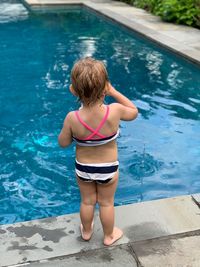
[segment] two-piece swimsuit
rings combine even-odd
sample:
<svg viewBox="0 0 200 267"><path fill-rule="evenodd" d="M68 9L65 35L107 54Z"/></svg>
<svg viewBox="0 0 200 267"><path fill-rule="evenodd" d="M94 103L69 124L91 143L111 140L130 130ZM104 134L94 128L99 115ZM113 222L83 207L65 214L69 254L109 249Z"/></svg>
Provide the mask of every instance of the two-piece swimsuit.
<svg viewBox="0 0 200 267"><path fill-rule="evenodd" d="M78 178L86 182L92 182L94 181L98 183L103 184L110 182L117 171L118 169L119 163L118 161L106 163L87 164L81 163L76 160L75 165L75 171ZM95 129L92 128L81 119L78 111L75 111L76 116L79 122L92 133L85 137L87 138L81 139L74 137L73 138L77 145L82 146L97 146L106 144L111 141L115 140L118 137L119 133L119 129L114 133L108 136L102 135L104 134L99 133L99 131L107 120L109 112L109 106L107 106L107 108L106 113L104 117L97 128ZM93 137L97 136L100 137L99 139Z"/></svg>

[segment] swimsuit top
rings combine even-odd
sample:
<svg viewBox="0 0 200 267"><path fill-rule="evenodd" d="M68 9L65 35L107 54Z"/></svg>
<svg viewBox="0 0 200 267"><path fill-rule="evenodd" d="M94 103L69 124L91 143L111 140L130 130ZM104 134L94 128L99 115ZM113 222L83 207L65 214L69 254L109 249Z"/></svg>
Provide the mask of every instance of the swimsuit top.
<svg viewBox="0 0 200 267"><path fill-rule="evenodd" d="M77 137L72 137L73 139L73 141L75 141L77 145L82 146L96 146L103 145L117 138L119 134L119 129L114 133L108 136L106 136L98 132L106 121L109 113L109 106L107 106L107 108L106 113L104 117L97 128L95 129L92 128L81 119L79 115L78 111L75 111L76 116L79 122L86 128L92 133L85 138L83 139L75 138ZM92 138L95 136L99 136L101 138Z"/></svg>

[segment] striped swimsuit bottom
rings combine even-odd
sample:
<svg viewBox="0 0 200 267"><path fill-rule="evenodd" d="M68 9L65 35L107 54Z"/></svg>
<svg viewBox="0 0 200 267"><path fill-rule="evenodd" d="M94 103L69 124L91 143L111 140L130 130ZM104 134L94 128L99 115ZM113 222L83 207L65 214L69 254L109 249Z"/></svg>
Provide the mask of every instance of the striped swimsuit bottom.
<svg viewBox="0 0 200 267"><path fill-rule="evenodd" d="M100 184L105 184L111 181L117 171L119 166L119 162L118 161L106 163L88 164L81 163L76 160L75 163L75 171L78 178L85 182L94 182L94 181Z"/></svg>

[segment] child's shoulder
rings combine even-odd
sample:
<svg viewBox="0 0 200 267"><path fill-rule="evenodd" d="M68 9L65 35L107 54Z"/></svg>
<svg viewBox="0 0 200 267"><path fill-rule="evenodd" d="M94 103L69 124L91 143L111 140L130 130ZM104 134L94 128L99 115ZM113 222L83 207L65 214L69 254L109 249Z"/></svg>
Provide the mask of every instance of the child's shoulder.
<svg viewBox="0 0 200 267"><path fill-rule="evenodd" d="M74 115L75 111L71 111L67 113L66 118L71 119Z"/></svg>
<svg viewBox="0 0 200 267"><path fill-rule="evenodd" d="M108 105L110 106L109 107L112 109L118 109L120 105L119 103L112 103Z"/></svg>
<svg viewBox="0 0 200 267"><path fill-rule="evenodd" d="M109 111L111 118L120 119L120 104L118 103L113 103L109 105L109 108L110 112Z"/></svg>
<svg viewBox="0 0 200 267"><path fill-rule="evenodd" d="M117 103L113 103L109 105L110 110L114 112L120 112L121 104Z"/></svg>
<svg viewBox="0 0 200 267"><path fill-rule="evenodd" d="M65 118L65 122L72 123L74 120L75 115L74 117L75 111L71 111L69 112L68 112Z"/></svg>
<svg viewBox="0 0 200 267"><path fill-rule="evenodd" d="M119 103L112 103L114 104L110 104L111 109L112 113L113 113L117 116L119 116L120 120L128 121L133 120L137 117L138 112L137 108L129 107L130 106L125 106Z"/></svg>

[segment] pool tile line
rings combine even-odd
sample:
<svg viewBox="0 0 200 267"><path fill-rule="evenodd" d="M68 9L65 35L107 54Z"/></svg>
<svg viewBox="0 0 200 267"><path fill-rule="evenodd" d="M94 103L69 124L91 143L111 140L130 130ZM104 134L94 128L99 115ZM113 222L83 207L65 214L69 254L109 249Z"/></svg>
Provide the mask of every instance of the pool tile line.
<svg viewBox="0 0 200 267"><path fill-rule="evenodd" d="M54 6L58 5L68 5L81 4L90 9L136 32L144 37L173 52L196 64L200 65L200 30L193 28L181 25L176 25L169 23L164 22L160 20L160 18L150 14L145 11L128 5L124 3L118 1L104 0L103 1L97 0L53 0L23 0L30 8L30 9L34 11L38 10L42 7Z"/></svg>

